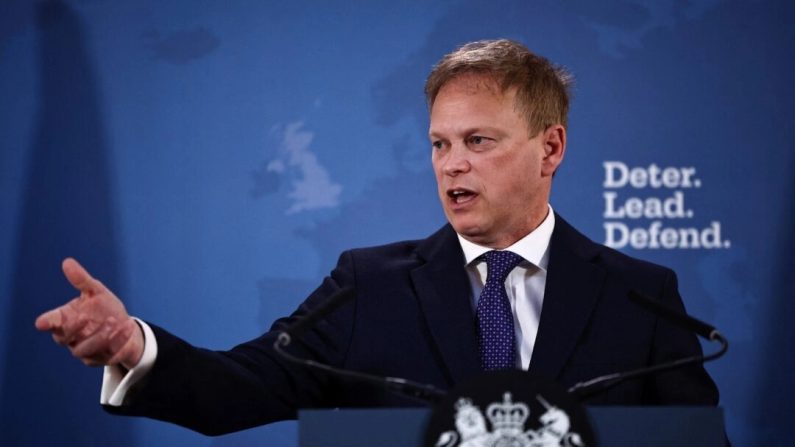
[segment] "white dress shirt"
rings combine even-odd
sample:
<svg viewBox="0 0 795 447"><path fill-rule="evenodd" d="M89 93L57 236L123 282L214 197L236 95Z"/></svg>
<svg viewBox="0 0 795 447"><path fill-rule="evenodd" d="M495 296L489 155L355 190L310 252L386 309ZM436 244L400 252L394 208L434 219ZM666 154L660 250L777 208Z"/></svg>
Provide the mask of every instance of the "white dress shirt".
<svg viewBox="0 0 795 447"><path fill-rule="evenodd" d="M555 222L553 209L548 205L549 211L545 219L535 230L504 250L515 253L525 259L510 272L505 282L506 290L514 317L514 324L518 349L517 366L523 369L528 369L538 330L545 289L549 254L548 249ZM483 254L494 249L475 244L458 235L466 261L466 267L473 293L473 310L476 306L487 277L487 265L484 259L477 259Z"/></svg>
<svg viewBox="0 0 795 447"><path fill-rule="evenodd" d="M547 274L548 248L555 221L552 208L548 204L549 210L546 218L535 230L506 249L522 257L524 261L510 273L506 281L506 289L514 316L514 322L519 352L517 357L518 367L528 369L537 333L543 300ZM138 364L129 371L125 371L119 366L106 366L104 370L100 403L113 406L121 406L127 391L153 367L157 356L157 342L151 328L143 321L136 319L143 331L145 341L144 352ZM477 260L479 256L493 249L475 244L458 235L466 260L466 269L468 273L473 293L473 308L475 308L486 278L487 268L485 261Z"/></svg>

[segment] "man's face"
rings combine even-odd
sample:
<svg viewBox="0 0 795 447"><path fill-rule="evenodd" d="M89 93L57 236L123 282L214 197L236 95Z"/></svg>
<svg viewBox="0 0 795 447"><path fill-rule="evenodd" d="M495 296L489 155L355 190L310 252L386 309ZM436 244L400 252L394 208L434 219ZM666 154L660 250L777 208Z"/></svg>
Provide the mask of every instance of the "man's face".
<svg viewBox="0 0 795 447"><path fill-rule="evenodd" d="M447 218L457 232L472 242L494 248L505 248L536 228L546 215L552 174L562 158L565 142L565 130L560 126L553 126L531 137L526 118L515 109L516 92L512 89L502 93L494 82L488 78L476 75L463 75L448 82L439 91L431 110L429 135L433 149L432 161L441 202Z"/></svg>

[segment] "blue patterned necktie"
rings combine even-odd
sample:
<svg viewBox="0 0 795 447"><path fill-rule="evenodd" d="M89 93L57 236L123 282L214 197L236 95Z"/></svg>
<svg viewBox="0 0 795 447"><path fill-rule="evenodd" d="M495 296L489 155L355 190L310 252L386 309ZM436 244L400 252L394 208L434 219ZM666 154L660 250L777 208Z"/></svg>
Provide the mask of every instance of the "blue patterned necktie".
<svg viewBox="0 0 795 447"><path fill-rule="evenodd" d="M509 251L489 251L484 255L487 263L487 279L479 298L476 311L478 323L479 337L479 350L482 368L486 371L516 368L516 337L514 327L514 317L506 291L505 282L508 275L524 258Z"/></svg>

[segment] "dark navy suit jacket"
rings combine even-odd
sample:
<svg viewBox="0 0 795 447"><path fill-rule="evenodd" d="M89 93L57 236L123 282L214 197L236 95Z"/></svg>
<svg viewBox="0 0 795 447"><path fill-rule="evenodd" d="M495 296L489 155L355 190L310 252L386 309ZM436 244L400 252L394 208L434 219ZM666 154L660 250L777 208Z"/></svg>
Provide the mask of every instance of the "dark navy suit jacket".
<svg viewBox="0 0 795 447"><path fill-rule="evenodd" d="M454 231L448 224L427 239L343 252L336 268L292 316L275 322L270 332L223 353L196 348L153 325L158 344L158 359L148 376L130 392L122 407L105 407L115 413L146 416L173 422L207 434L220 434L277 420L295 418L297 408L402 406L418 404L373 387L330 378L324 374L287 364L274 353L272 346L279 330L344 286L354 286L357 297L334 312L290 348L296 354L339 367L381 375L407 378L446 389L480 372L471 291L462 251ZM659 320L627 300L628 290L635 288L674 307L683 309L674 273L669 269L634 259L588 240L557 215L551 242L546 289L538 333L529 371L555 380L566 386L604 374L632 369L702 352L695 336ZM701 366L694 366L628 382L596 395L585 403L601 405L718 404L717 388Z"/></svg>

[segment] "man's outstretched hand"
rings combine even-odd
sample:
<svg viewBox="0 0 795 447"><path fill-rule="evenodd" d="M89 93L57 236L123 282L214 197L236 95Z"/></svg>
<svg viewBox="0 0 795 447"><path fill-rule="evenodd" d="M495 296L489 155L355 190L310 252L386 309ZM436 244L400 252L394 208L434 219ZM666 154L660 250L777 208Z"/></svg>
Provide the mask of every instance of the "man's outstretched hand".
<svg viewBox="0 0 795 447"><path fill-rule="evenodd" d="M62 268L67 280L81 293L78 297L59 307L44 313L36 319L35 325L38 330L51 332L55 342L68 348L73 355L89 366L120 364L129 370L138 363L144 351L144 338L141 328L128 314L122 302L107 288L99 281L95 279L74 259L68 258L62 262Z"/></svg>

